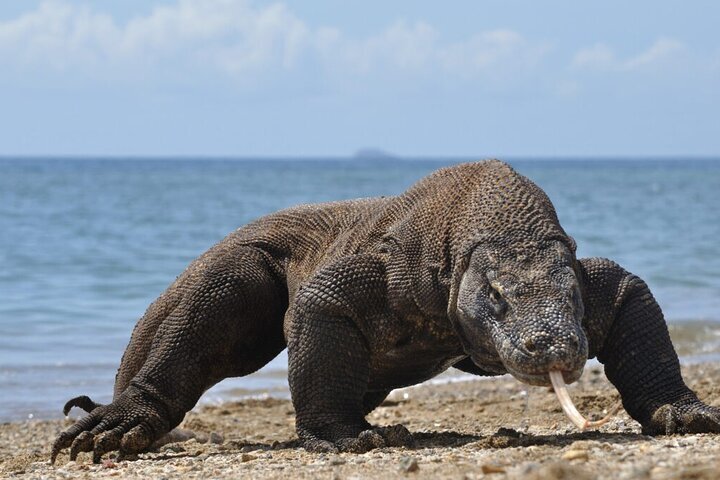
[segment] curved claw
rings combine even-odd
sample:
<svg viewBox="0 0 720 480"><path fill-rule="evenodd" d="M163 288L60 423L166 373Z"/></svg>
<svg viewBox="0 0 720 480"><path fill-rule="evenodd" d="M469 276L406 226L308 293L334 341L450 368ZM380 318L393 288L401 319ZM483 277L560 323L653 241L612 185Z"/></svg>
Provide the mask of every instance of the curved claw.
<svg viewBox="0 0 720 480"><path fill-rule="evenodd" d="M58 436L53 444L51 452L51 464L54 464L57 456L61 450L71 446L78 436L82 433L96 426L100 422L100 418L91 414L83 418Z"/></svg>
<svg viewBox="0 0 720 480"><path fill-rule="evenodd" d="M51 465L55 463L57 456L61 450L71 445L74 441L72 437L64 432L56 439L52 447L50 461Z"/></svg>
<svg viewBox="0 0 720 480"><path fill-rule="evenodd" d="M123 454L135 454L145 450L153 443L153 438L144 425L137 425L128 431L122 438L120 444L120 452Z"/></svg>
<svg viewBox="0 0 720 480"><path fill-rule="evenodd" d="M70 461L76 461L77 457L80 452L87 452L93 450L94 436L90 431L84 431L79 434L72 443L70 447Z"/></svg>
<svg viewBox="0 0 720 480"><path fill-rule="evenodd" d="M76 407L80 408L88 413L90 413L96 408L103 406L102 404L99 404L90 399L88 396L83 395L71 399L64 405L63 410L64 415L67 416L72 408Z"/></svg>
<svg viewBox="0 0 720 480"><path fill-rule="evenodd" d="M93 452L93 463L100 463L102 455L104 454L120 448L122 438L125 431L124 427L117 427L114 429L103 433L95 438Z"/></svg>

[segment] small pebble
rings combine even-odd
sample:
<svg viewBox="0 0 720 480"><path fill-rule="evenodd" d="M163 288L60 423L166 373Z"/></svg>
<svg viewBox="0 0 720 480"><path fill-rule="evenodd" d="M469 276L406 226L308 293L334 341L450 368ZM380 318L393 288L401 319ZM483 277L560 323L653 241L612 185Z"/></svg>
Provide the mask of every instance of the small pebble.
<svg viewBox="0 0 720 480"><path fill-rule="evenodd" d="M562 454L562 459L570 461L575 460L581 460L585 461L589 458L587 450L568 450Z"/></svg>
<svg viewBox="0 0 720 480"><path fill-rule="evenodd" d="M484 464L481 468L483 474L504 473L506 472L505 468L501 466L492 464Z"/></svg>
<svg viewBox="0 0 720 480"><path fill-rule="evenodd" d="M165 452L173 452L178 453L183 452L186 450L185 449L182 445L178 444L169 444L164 447Z"/></svg>
<svg viewBox="0 0 720 480"><path fill-rule="evenodd" d="M569 445L568 450L588 450L592 448L603 448L603 443L593 440L578 440Z"/></svg>
<svg viewBox="0 0 720 480"><path fill-rule="evenodd" d="M414 457L407 456L403 456L400 460L400 471L408 473L413 472L419 470L419 465L417 461Z"/></svg>
<svg viewBox="0 0 720 480"><path fill-rule="evenodd" d="M679 442L681 446L689 446L696 445L698 442L698 437L693 436L689 436L682 439Z"/></svg>
<svg viewBox="0 0 720 480"><path fill-rule="evenodd" d="M242 453L241 456L241 461L244 462L248 462L256 459L257 457L248 453Z"/></svg>

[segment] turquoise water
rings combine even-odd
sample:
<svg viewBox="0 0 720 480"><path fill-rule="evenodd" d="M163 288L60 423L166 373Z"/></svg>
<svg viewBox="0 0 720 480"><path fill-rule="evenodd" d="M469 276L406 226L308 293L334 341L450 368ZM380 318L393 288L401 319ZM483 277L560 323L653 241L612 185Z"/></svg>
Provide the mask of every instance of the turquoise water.
<svg viewBox="0 0 720 480"><path fill-rule="evenodd" d="M423 175L453 160L394 160L371 162L344 160L177 160L1 159L0 168L0 420L57 417L68 397L86 393L100 402L110 400L115 371L134 324L151 301L198 255L235 228L263 214L301 203L399 193ZM720 160L517 160L510 163L545 189L555 205L564 228L578 241L580 256L609 256L647 281L663 307L684 362L718 358L720 342ZM205 395L204 402L235 395L286 392L285 374L286 358L283 354L258 375L223 382Z"/></svg>

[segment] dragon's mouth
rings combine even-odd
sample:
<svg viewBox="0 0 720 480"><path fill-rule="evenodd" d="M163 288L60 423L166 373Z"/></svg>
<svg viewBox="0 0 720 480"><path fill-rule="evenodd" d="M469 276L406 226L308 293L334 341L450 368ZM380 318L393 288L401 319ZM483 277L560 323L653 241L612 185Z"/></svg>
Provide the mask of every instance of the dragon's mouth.
<svg viewBox="0 0 720 480"><path fill-rule="evenodd" d="M517 379L524 383L535 386L551 386L552 384L549 372L523 372L506 365L508 372ZM583 372L583 367L572 371L557 371L559 373L567 384L573 383L579 379Z"/></svg>
<svg viewBox="0 0 720 480"><path fill-rule="evenodd" d="M540 328L540 330L549 332L544 335L543 343L539 345L532 342L532 337L512 329L503 328L499 325L493 325L491 332L493 344L500 359L509 373L525 383L542 386L550 386L549 371L554 370L562 371L568 383L572 383L580 378L587 360L587 344L583 330L569 327L559 332L555 332L549 327Z"/></svg>
<svg viewBox="0 0 720 480"><path fill-rule="evenodd" d="M587 359L585 351L575 351L571 348L561 345L554 346L545 353L530 353L519 347L516 340L504 333L496 334L499 357L507 371L509 373L522 382L534 386L551 386L549 371L560 371L566 383L571 384L578 380L582 375Z"/></svg>

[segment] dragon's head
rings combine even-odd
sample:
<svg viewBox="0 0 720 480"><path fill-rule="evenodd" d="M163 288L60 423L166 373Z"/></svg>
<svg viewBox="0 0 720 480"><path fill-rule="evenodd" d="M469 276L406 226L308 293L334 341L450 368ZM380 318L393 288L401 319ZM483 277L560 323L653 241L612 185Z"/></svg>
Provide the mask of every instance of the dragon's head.
<svg viewBox="0 0 720 480"><path fill-rule="evenodd" d="M588 343L582 327L583 309L580 287L575 268L576 263L574 241L569 237L563 235L541 240L506 241L490 241L477 244L468 255L458 278L453 316L466 353L481 367L499 372L506 370L521 381L534 385L550 385L548 373L553 370L562 372L566 382L571 383L580 378L588 353Z"/></svg>

